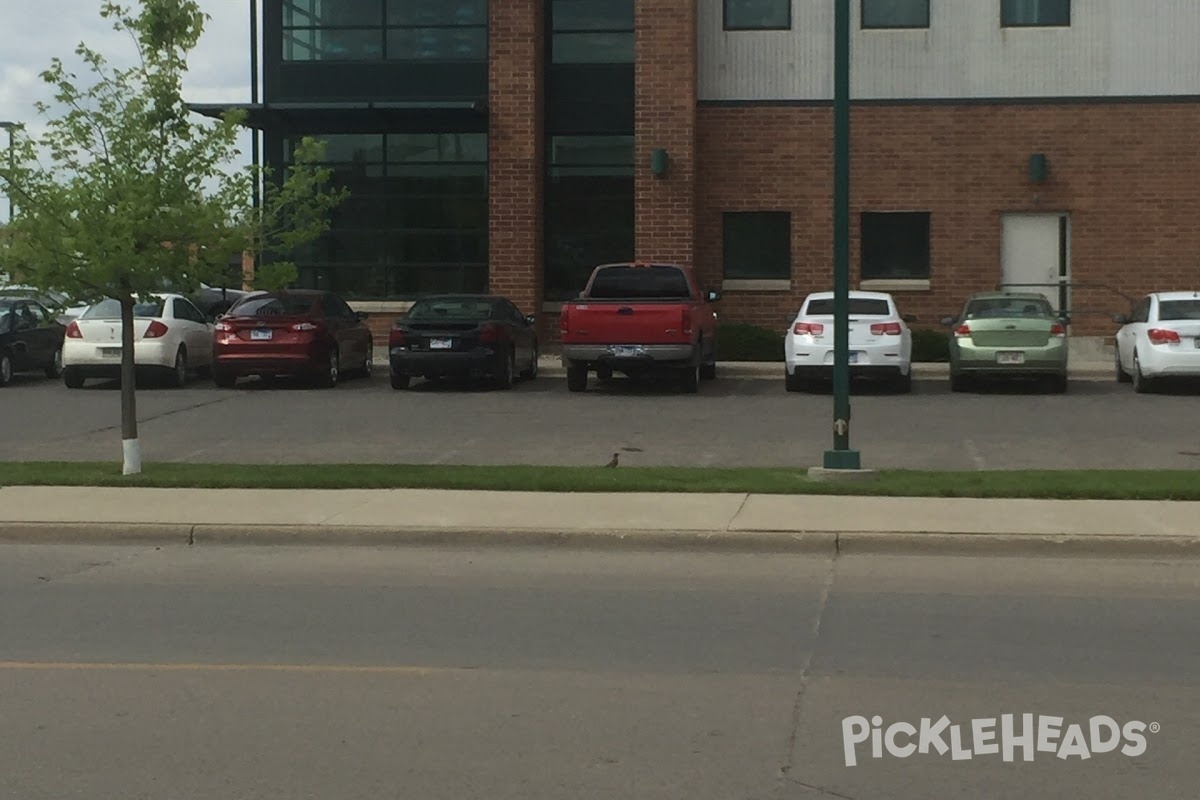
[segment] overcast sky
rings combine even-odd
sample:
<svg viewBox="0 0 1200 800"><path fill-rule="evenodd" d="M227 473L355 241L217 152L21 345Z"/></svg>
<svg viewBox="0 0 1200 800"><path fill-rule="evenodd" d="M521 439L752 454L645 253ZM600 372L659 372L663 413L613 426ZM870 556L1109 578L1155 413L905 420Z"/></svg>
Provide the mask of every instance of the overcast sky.
<svg viewBox="0 0 1200 800"><path fill-rule="evenodd" d="M111 23L98 15L102 0L0 0L0 120L20 121L35 126L39 117L32 105L39 100L50 100L49 88L38 76L56 56L74 64L74 49L81 41L100 51L113 63L126 63L133 53L128 37L111 30ZM201 6L210 17L205 34L190 61L190 71L185 83L187 100L195 102L248 102L250 98L249 33L249 0L199 0ZM249 160L249 141L248 137L243 147L246 164ZM0 206L0 220L7 217L7 202ZM133 5L135 0L125 0L126 4Z"/></svg>

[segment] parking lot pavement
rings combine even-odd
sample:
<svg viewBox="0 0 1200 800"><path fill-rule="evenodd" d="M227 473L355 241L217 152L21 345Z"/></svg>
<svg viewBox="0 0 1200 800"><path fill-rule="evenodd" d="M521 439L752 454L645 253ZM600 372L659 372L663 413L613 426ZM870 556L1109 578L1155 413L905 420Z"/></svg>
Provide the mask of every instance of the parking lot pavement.
<svg viewBox="0 0 1200 800"><path fill-rule="evenodd" d="M593 381L585 394L569 393L562 379L547 377L519 384L512 392L418 382L410 392L391 391L385 374L348 381L333 390L244 382L235 390L218 390L211 382L197 381L182 390L147 387L138 396L143 455L147 461L266 463L360 463L604 465L617 450L624 466L813 466L832 443L832 401L829 393L787 394L780 381L723 379L704 384L699 395L681 395L671 386L617 379L604 384ZM1019 385L952 395L944 379L918 380L912 395L896 395L864 385L854 387L851 441L870 468L1009 469L1028 468L1187 469L1200 467L1200 428L1195 423L1198 388L1186 385L1169 394L1135 395L1127 386L1100 380L1074 382L1068 395L1056 395ZM114 384L95 384L74 392L46 379L21 376L1 392L0 457L5 460L112 460L120 458L119 393Z"/></svg>

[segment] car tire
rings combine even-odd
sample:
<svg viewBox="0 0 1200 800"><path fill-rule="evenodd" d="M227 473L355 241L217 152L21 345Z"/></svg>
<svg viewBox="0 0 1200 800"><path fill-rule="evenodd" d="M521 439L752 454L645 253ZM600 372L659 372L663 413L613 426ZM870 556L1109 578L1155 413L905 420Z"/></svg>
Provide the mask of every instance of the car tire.
<svg viewBox="0 0 1200 800"><path fill-rule="evenodd" d="M1051 388L1054 393L1059 394L1064 394L1068 392L1069 384L1069 379L1067 375L1056 375L1051 378Z"/></svg>
<svg viewBox="0 0 1200 800"><path fill-rule="evenodd" d="M1140 360L1136 351L1134 351L1133 358L1133 369L1132 380L1134 391L1141 394L1150 393L1154 390L1154 382L1143 374L1140 365Z"/></svg>
<svg viewBox="0 0 1200 800"><path fill-rule="evenodd" d="M597 380L603 382L612 380L613 376L613 372L611 368L604 366L597 368L596 372Z"/></svg>
<svg viewBox="0 0 1200 800"><path fill-rule="evenodd" d="M532 356L529 368L521 373L521 378L527 380L532 380L537 378L539 370L539 346L535 343L532 350Z"/></svg>
<svg viewBox="0 0 1200 800"><path fill-rule="evenodd" d="M1115 350L1115 375L1117 383L1131 383L1133 379L1131 375L1123 368L1121 361L1121 354L1118 346Z"/></svg>
<svg viewBox="0 0 1200 800"><path fill-rule="evenodd" d="M0 354L0 387L6 386L11 383L13 375L13 363L11 355L6 351Z"/></svg>
<svg viewBox="0 0 1200 800"><path fill-rule="evenodd" d="M957 393L966 392L970 387L970 382L968 377L961 374L951 373L950 378L950 383L951 391Z"/></svg>
<svg viewBox="0 0 1200 800"><path fill-rule="evenodd" d="M390 377L390 385L393 390L406 390L410 387L411 381L411 376L398 374L393 372Z"/></svg>
<svg viewBox="0 0 1200 800"><path fill-rule="evenodd" d="M684 370L681 381L681 388L684 393L691 394L698 393L700 382L700 372L701 366L697 364L689 366Z"/></svg>
<svg viewBox="0 0 1200 800"><path fill-rule="evenodd" d="M218 388L234 388L237 378L233 373L218 369L212 370L212 377L215 383Z"/></svg>
<svg viewBox="0 0 1200 800"><path fill-rule="evenodd" d="M805 383L798 372L790 373L785 369L785 390L789 392L797 393L805 390Z"/></svg>
<svg viewBox="0 0 1200 800"><path fill-rule="evenodd" d="M898 377L895 383L896 391L902 394L910 394L913 389L913 377L911 367L908 372Z"/></svg>
<svg viewBox="0 0 1200 800"><path fill-rule="evenodd" d="M362 366L356 372L357 376L361 378L368 379L372 377L374 369L373 356L373 347L369 347Z"/></svg>
<svg viewBox="0 0 1200 800"><path fill-rule="evenodd" d="M62 355L62 348L57 348L52 358L50 364L46 367L45 372L46 377L55 380L59 379L62 375L63 370Z"/></svg>
<svg viewBox="0 0 1200 800"><path fill-rule="evenodd" d="M319 377L319 387L324 388L331 389L336 387L340 378L340 355L337 347L333 346L330 351L327 368Z"/></svg>
<svg viewBox="0 0 1200 800"><path fill-rule="evenodd" d="M170 373L169 380L171 388L183 388L187 382L187 363L186 352L184 348L180 347L177 351L174 364Z"/></svg>
<svg viewBox="0 0 1200 800"><path fill-rule="evenodd" d="M494 378L494 385L497 390L509 390L513 388L515 375L515 352L509 348L500 360Z"/></svg>
<svg viewBox="0 0 1200 800"><path fill-rule="evenodd" d="M716 379L716 363L707 363L700 366L699 376L701 380L708 381Z"/></svg>
<svg viewBox="0 0 1200 800"><path fill-rule="evenodd" d="M586 390L588 382L588 368L584 365L570 364L567 369L567 382L568 390L572 392L582 392Z"/></svg>
<svg viewBox="0 0 1200 800"><path fill-rule="evenodd" d="M79 389L83 387L84 383L84 379L78 368L72 367L64 367L62 378L65 386L69 389Z"/></svg>

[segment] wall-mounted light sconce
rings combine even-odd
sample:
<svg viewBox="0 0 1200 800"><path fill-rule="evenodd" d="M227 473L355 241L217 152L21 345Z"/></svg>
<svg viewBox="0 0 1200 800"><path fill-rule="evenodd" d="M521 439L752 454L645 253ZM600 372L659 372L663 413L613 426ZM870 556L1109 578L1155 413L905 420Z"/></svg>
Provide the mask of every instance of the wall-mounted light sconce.
<svg viewBox="0 0 1200 800"><path fill-rule="evenodd" d="M1036 184L1041 184L1045 182L1048 170L1048 165L1046 156L1042 153L1035 153L1030 156L1028 168L1030 182Z"/></svg>
<svg viewBox="0 0 1200 800"><path fill-rule="evenodd" d="M666 149L654 149L651 153L651 161L650 165L652 174L656 177L661 177L665 175L668 169L669 163L669 157Z"/></svg>

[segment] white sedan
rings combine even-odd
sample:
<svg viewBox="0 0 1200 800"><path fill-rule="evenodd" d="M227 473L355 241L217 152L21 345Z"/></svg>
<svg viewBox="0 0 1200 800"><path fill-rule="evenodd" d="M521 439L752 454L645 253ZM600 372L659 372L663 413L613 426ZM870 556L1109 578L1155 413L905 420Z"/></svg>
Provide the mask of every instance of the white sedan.
<svg viewBox="0 0 1200 800"><path fill-rule="evenodd" d="M156 294L147 302L137 302L134 307L135 363L139 369L150 368L167 373L173 386L180 387L185 384L190 371L208 372L211 368L213 353L213 327L190 300L178 294ZM70 388L81 388L87 378L120 378L122 345L121 312L119 300L107 299L91 306L67 326L62 354L64 384Z"/></svg>
<svg viewBox="0 0 1200 800"><path fill-rule="evenodd" d="M911 355L912 351L911 332L906 323L915 320L910 316L901 316L891 295L877 292L851 291L849 295L849 322L850 370L852 376L877 377L893 381L900 392L910 392L912 387ZM834 294L830 292L809 294L785 337L785 385L788 392L802 391L810 380L831 378L834 364Z"/></svg>
<svg viewBox="0 0 1200 800"><path fill-rule="evenodd" d="M1171 377L1200 377L1200 292L1155 292L1146 296L1138 303L1130 315L1118 315L1114 320L1122 325L1116 336L1116 375L1119 382L1132 382L1136 392L1149 392L1159 379Z"/></svg>

